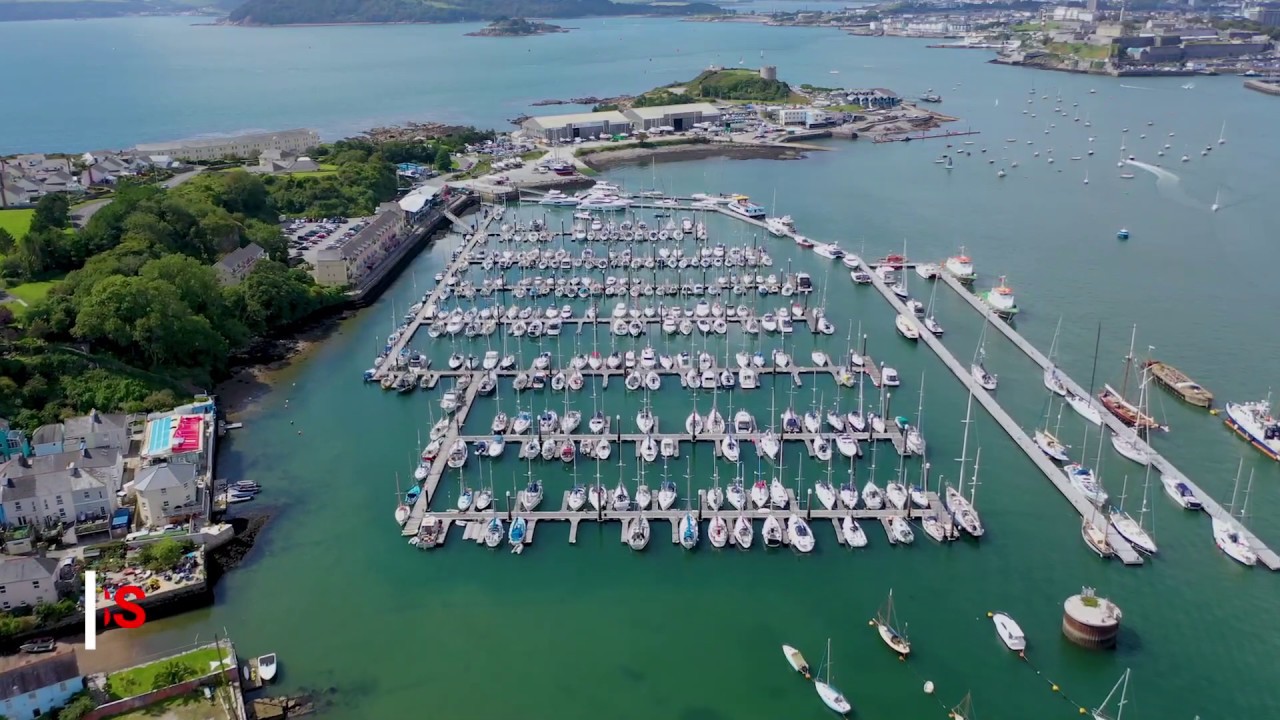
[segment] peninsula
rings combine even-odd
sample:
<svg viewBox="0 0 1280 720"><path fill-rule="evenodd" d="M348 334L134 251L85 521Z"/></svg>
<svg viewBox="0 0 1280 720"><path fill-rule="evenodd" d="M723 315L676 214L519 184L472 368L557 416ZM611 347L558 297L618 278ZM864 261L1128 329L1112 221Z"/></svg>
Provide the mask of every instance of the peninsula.
<svg viewBox="0 0 1280 720"><path fill-rule="evenodd" d="M494 21L485 28L465 35L473 37L518 37L569 32L564 28L556 25L529 20L522 18L511 18Z"/></svg>
<svg viewBox="0 0 1280 720"><path fill-rule="evenodd" d="M609 0L532 0L525 2L510 0L470 0L466 2L428 2L424 0L249 0L230 12L227 21L232 24L273 26L363 23L436 23L490 21L523 16L554 18L631 15L696 15L717 14L722 11L717 6L704 2L670 3L622 3Z"/></svg>

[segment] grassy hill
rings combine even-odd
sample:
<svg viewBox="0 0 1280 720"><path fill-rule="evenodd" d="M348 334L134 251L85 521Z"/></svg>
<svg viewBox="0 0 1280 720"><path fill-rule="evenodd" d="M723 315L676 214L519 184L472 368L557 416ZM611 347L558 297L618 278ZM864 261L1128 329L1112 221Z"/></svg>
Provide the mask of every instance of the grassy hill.
<svg viewBox="0 0 1280 720"><path fill-rule="evenodd" d="M711 100L757 102L786 102L804 98L795 94L787 83L779 80L765 80L754 70L732 68L704 71L688 82L670 84L638 96L631 104L636 107L650 107Z"/></svg>

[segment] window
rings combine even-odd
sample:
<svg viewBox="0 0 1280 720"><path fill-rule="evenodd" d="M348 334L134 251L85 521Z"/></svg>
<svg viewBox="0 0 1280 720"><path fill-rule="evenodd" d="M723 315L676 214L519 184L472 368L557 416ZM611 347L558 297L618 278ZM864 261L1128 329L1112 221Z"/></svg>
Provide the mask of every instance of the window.
<svg viewBox="0 0 1280 720"><path fill-rule="evenodd" d="M17 511L21 511L22 509L22 505L20 501L16 501L18 502L15 502L15 510Z"/></svg>
<svg viewBox="0 0 1280 720"><path fill-rule="evenodd" d="M38 589L40 586L40 582L37 580L33 580L32 583L33 588L34 588Z"/></svg>
<svg viewBox="0 0 1280 720"><path fill-rule="evenodd" d="M61 495L57 495L59 496L56 496L56 504L60 506L63 505L63 499Z"/></svg>
<svg viewBox="0 0 1280 720"><path fill-rule="evenodd" d="M160 493L162 495L168 494L167 493L167 489L165 488L161 488Z"/></svg>
<svg viewBox="0 0 1280 720"><path fill-rule="evenodd" d="M90 493L87 491L85 491L83 495L86 500L90 498Z"/></svg>
<svg viewBox="0 0 1280 720"><path fill-rule="evenodd" d="M65 519L66 517L66 512L65 508L61 508L60 510L59 508L59 514L61 518Z"/></svg>
<svg viewBox="0 0 1280 720"><path fill-rule="evenodd" d="M59 687L60 691L66 691L67 689L67 685L65 681L59 683Z"/></svg>

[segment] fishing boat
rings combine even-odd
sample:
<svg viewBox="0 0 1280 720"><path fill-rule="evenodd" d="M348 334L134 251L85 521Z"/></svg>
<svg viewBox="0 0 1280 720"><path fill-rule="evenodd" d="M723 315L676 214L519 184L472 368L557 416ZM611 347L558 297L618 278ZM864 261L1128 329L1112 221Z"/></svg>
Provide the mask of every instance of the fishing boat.
<svg viewBox="0 0 1280 720"><path fill-rule="evenodd" d="M650 524L648 519L641 515L634 518L630 521L628 536L628 544L632 550L639 551L644 549L648 544L650 537Z"/></svg>
<svg viewBox="0 0 1280 720"><path fill-rule="evenodd" d="M1121 720L1123 708L1127 701L1127 688L1131 670L1127 669L1098 708L1091 710L1092 720ZM1114 716L1106 708L1118 689L1121 693L1117 703Z"/></svg>
<svg viewBox="0 0 1280 720"><path fill-rule="evenodd" d="M841 715L846 715L852 711L852 706L839 690L831 684L831 669L832 663L830 642L828 638L827 653L824 662L826 670L826 675L824 679L814 681L816 691L824 703L833 711Z"/></svg>
<svg viewBox="0 0 1280 720"><path fill-rule="evenodd" d="M1006 612L994 612L991 616L999 638L1011 651L1022 652L1026 647L1026 638L1020 626Z"/></svg>
<svg viewBox="0 0 1280 720"><path fill-rule="evenodd" d="M765 518L763 526L763 534L766 547L773 548L779 547L782 544L784 535L782 524L775 516L771 514Z"/></svg>
<svg viewBox="0 0 1280 720"><path fill-rule="evenodd" d="M787 661L794 670L802 675L807 679L811 679L810 667L804 657L796 648L783 644L782 649Z"/></svg>
<svg viewBox="0 0 1280 720"><path fill-rule="evenodd" d="M1227 403L1225 409L1227 426L1272 460L1280 461L1280 421L1273 417L1270 404L1270 395L1265 400L1241 403Z"/></svg>
<svg viewBox="0 0 1280 720"><path fill-rule="evenodd" d="M1006 320L1011 318L1019 312L1012 288L1007 285L1005 276L1001 276L997 285L990 290L982 294L981 298L997 315Z"/></svg>
<svg viewBox="0 0 1280 720"><path fill-rule="evenodd" d="M843 518L841 525L841 530L842 536L846 545L852 548L858 548L865 547L868 542L867 536L857 521L850 515Z"/></svg>
<svg viewBox="0 0 1280 720"><path fill-rule="evenodd" d="M1162 474L1160 478L1167 494L1178 504L1186 510L1202 510L1202 503L1194 491L1188 484L1177 479L1173 476Z"/></svg>
<svg viewBox="0 0 1280 720"><path fill-rule="evenodd" d="M800 515L792 514L788 521L788 542L795 549L802 553L812 552L815 542L814 537L808 524Z"/></svg>
<svg viewBox="0 0 1280 720"><path fill-rule="evenodd" d="M1143 366L1155 382L1176 395L1184 401L1192 405L1206 408L1211 407L1214 397L1212 393L1169 364L1155 360L1146 360Z"/></svg>
<svg viewBox="0 0 1280 720"><path fill-rule="evenodd" d="M964 247L961 247L958 255L950 257L944 262L944 269L962 283L972 283L976 278L976 273L971 258L965 254Z"/></svg>
<svg viewBox="0 0 1280 720"><path fill-rule="evenodd" d="M697 522L691 513L686 513L679 523L680 543L685 549L693 549L697 544L699 536L699 527Z"/></svg>
<svg viewBox="0 0 1280 720"><path fill-rule="evenodd" d="M911 647L905 631L905 625L900 632L897 628L898 624L895 614L892 590L890 590L884 605L880 609L872 622L884 643L901 656L910 655Z"/></svg>

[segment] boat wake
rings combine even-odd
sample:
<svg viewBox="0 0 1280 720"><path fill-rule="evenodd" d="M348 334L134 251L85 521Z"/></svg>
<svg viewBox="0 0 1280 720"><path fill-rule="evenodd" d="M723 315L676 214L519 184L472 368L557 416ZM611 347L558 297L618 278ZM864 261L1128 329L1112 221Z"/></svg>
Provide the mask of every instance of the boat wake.
<svg viewBox="0 0 1280 720"><path fill-rule="evenodd" d="M1120 87L1128 89L1148 90L1152 90L1153 88L1137 86L1133 86L1125 84L1121 84Z"/></svg>
<svg viewBox="0 0 1280 720"><path fill-rule="evenodd" d="M1181 185L1181 178L1176 174L1164 168L1136 160L1125 160L1126 165L1132 166L1150 173L1156 177L1156 188L1166 197L1188 207L1201 208L1203 203L1198 202L1186 194Z"/></svg>

